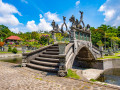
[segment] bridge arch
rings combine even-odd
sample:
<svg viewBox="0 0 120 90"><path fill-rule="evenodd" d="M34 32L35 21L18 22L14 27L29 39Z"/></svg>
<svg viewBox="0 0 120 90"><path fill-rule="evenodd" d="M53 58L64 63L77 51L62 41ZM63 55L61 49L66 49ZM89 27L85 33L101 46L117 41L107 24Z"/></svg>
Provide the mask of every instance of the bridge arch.
<svg viewBox="0 0 120 90"><path fill-rule="evenodd" d="M95 57L93 53L90 49L90 48L86 46L88 45L83 45L81 44L76 50L75 52L74 50L74 54L71 59L67 60L66 66L68 70L69 69L72 68L74 65L73 66L74 62L78 61L87 60L92 61L90 60L95 60Z"/></svg>
<svg viewBox="0 0 120 90"><path fill-rule="evenodd" d="M91 50L85 45L78 47L78 49L75 57L76 57L80 60L95 60L95 58Z"/></svg>

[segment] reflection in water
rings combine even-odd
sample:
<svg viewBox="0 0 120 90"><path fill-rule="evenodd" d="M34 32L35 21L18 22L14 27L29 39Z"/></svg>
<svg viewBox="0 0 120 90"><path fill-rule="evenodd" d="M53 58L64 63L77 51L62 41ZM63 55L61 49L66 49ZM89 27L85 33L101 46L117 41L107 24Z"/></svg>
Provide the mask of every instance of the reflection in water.
<svg viewBox="0 0 120 90"><path fill-rule="evenodd" d="M112 68L114 69L109 69L103 72L103 74L101 74L99 78L96 80L103 82L104 82L112 84L120 85L120 68Z"/></svg>
<svg viewBox="0 0 120 90"><path fill-rule="evenodd" d="M13 63L20 64L21 64L22 60L22 58L9 58L5 59L0 59L0 61Z"/></svg>

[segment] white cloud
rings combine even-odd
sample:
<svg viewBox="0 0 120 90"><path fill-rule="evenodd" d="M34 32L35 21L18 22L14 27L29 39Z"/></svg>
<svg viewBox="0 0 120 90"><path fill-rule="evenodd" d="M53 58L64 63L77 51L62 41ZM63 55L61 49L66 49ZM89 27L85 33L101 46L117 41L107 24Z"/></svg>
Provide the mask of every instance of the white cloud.
<svg viewBox="0 0 120 90"><path fill-rule="evenodd" d="M43 14L38 15L40 16L40 18L44 17L41 15Z"/></svg>
<svg viewBox="0 0 120 90"><path fill-rule="evenodd" d="M34 20L30 21L28 21L26 26L29 30L34 31L43 30L44 31L48 31L52 30L51 24L49 22L45 22L47 21L43 18L44 19L40 19L40 23L37 25L36 25Z"/></svg>
<svg viewBox="0 0 120 90"><path fill-rule="evenodd" d="M49 21L55 20L53 21L60 22L61 21L56 13L47 12L46 14L45 12L45 17L47 17Z"/></svg>
<svg viewBox="0 0 120 90"><path fill-rule="evenodd" d="M28 21L27 24L27 28L32 31L38 31L38 26L36 25L34 20L30 21Z"/></svg>
<svg viewBox="0 0 120 90"><path fill-rule="evenodd" d="M21 17L21 13L15 8L17 7L14 7L14 6L7 3L3 3L2 0L0 0L0 24L9 25L14 25L12 26L20 24L18 20L13 14L16 13L20 15Z"/></svg>
<svg viewBox="0 0 120 90"><path fill-rule="evenodd" d="M17 28L11 28L10 30L15 33L18 33L19 31L19 29Z"/></svg>
<svg viewBox="0 0 120 90"><path fill-rule="evenodd" d="M101 6L99 9L100 12L103 12L104 17L105 16L104 20L105 22L103 23L111 25L113 26L113 25L117 26L120 25L120 7L119 3L120 5L120 0L108 0L102 5Z"/></svg>
<svg viewBox="0 0 120 90"><path fill-rule="evenodd" d="M20 0L23 2L27 4L29 3L25 0Z"/></svg>
<svg viewBox="0 0 120 90"><path fill-rule="evenodd" d="M76 1L75 5L78 6L80 4L80 0Z"/></svg>
<svg viewBox="0 0 120 90"><path fill-rule="evenodd" d="M52 20L56 20L54 21L59 22L61 21L56 13L46 12L48 13L43 14L45 15L39 14L40 20L41 21L37 24L36 25L34 20L30 21L28 21L26 26L27 28L28 29L32 31L38 31L39 30L48 31L52 30L52 28L51 24Z"/></svg>
<svg viewBox="0 0 120 90"><path fill-rule="evenodd" d="M48 31L52 30L51 24L45 21L47 20L43 19L45 18L41 19L40 18L40 22L38 26L40 31L41 30L46 31L47 30Z"/></svg>

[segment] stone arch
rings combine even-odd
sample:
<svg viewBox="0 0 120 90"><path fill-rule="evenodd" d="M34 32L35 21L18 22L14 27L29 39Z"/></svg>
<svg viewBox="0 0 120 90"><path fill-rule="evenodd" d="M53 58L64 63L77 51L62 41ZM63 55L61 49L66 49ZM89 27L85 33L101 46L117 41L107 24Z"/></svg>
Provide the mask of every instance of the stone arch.
<svg viewBox="0 0 120 90"><path fill-rule="evenodd" d="M84 67L89 67L90 65L90 63L87 63L88 62L93 61L91 60L95 60L94 54L92 52L86 45L80 45L80 47L78 49L76 54L72 63L72 66L70 67L75 68L77 67L77 69L80 65L82 68L81 64L83 63L81 63L82 61L85 62L87 62L86 63L85 66Z"/></svg>
<svg viewBox="0 0 120 90"><path fill-rule="evenodd" d="M73 67L73 64L74 62L77 59L77 56L79 60L82 58L85 60L88 59L90 62L91 60L95 60L95 57L93 53L86 45L81 45L77 48L77 51L74 51L74 56L67 62L67 69L72 68ZM83 55L83 57L80 54L82 53L82 51L84 52L85 55ZM90 53L87 56L86 53ZM88 59L89 57L90 59ZM86 55L86 56L85 55ZM80 57L80 58L79 58Z"/></svg>
<svg viewBox="0 0 120 90"><path fill-rule="evenodd" d="M91 60L95 60L95 58L92 52L89 48L84 45L85 46L80 47L77 52L76 57L78 57L80 59L85 60L86 59Z"/></svg>

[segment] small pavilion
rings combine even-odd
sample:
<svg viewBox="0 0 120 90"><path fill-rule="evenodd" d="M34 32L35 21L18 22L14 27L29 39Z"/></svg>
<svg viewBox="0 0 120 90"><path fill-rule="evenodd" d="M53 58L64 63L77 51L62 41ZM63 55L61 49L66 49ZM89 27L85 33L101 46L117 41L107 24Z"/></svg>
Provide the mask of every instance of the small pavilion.
<svg viewBox="0 0 120 90"><path fill-rule="evenodd" d="M16 36L11 36L7 38L6 38L5 42L8 43L8 42L12 42L16 44L17 46L21 41L22 39L20 37Z"/></svg>

